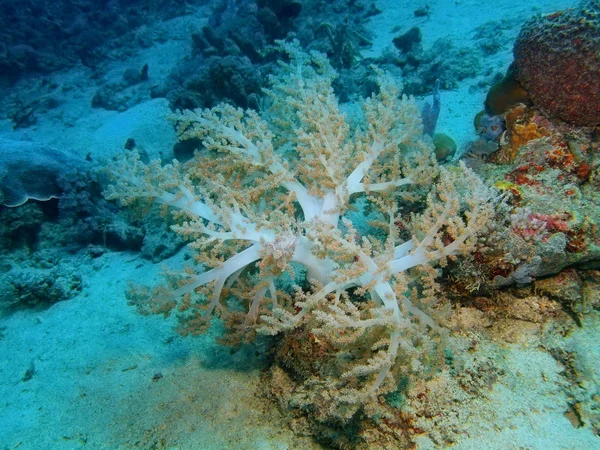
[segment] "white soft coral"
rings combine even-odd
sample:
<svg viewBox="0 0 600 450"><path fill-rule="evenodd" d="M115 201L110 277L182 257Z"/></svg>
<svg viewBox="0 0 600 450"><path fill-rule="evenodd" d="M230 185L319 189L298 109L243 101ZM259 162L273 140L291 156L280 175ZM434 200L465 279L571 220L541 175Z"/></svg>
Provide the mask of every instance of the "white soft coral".
<svg viewBox="0 0 600 450"><path fill-rule="evenodd" d="M289 331L310 319L316 333L352 351L352 345L374 330L371 356L343 368L340 382L345 386L337 401L360 405L378 393L395 388L390 375L400 349L409 352L414 349L405 335L413 317L433 329L440 330L435 321L409 298L408 270L418 266L430 269L435 260L444 265L447 259L473 248L476 236L494 213L492 194L473 173L461 166L450 170L438 168L422 135L421 117L413 100L400 95L400 88L385 74L374 69L379 78L379 92L364 102L361 125L352 128L341 112L331 85L334 73L321 54L304 54L294 44L284 44L290 63L281 64L280 76L272 77L271 106L262 119L257 113L222 105L213 109L179 112L172 117L181 139L202 138L204 148L184 165L144 165L133 155L115 171L116 181L107 196L127 201L148 196L174 209L180 222L173 230L192 240L191 246L198 250L198 259L208 267L203 272L190 272L173 284L173 293L161 288L149 297L156 311L167 312L176 307L189 332L200 331L213 311L228 312L222 303L223 289L240 286L235 295L246 307L246 318L238 324L247 331L256 322L263 333L273 334ZM406 219L413 238L401 242L397 229L398 200L412 186L431 187L424 212ZM345 214L351 207L351 199L361 196L385 226L387 238L360 237ZM278 278L294 266L304 267L312 289L297 289L294 296L278 287ZM207 300L191 298L199 292L207 293L206 286L212 291ZM360 385L348 382L360 378Z"/></svg>

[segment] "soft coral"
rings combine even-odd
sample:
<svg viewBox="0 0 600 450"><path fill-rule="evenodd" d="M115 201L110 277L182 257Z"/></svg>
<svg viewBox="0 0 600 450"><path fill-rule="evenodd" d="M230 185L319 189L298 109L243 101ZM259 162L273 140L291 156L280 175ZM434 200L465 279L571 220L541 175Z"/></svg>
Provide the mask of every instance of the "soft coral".
<svg viewBox="0 0 600 450"><path fill-rule="evenodd" d="M331 86L334 74L323 55L302 53L295 45L284 44L290 61L272 81L270 110L262 118L256 113L223 105L212 109L180 112L173 116L180 139L202 138L204 149L185 165L145 165L131 153L115 172L116 182L107 195L127 202L140 197L153 198L175 210L181 222L172 229L189 238L208 270L187 272L172 283L173 291L162 288L148 295L155 311L165 313L177 307L185 327L203 330L213 311L229 314L222 301L223 289L235 289L237 299L245 304L246 316L236 321L245 330L254 329L256 322L263 333L274 334L308 325L317 336L352 354L358 341L372 350L353 360L341 359L337 375L328 381L332 389L340 389L339 395L331 396L333 414L346 419L361 405L376 399L376 394L395 389L391 374L399 353L414 354L417 350L405 333L414 328L411 317L438 331L442 329L409 295L411 282L405 272L414 267L424 268L425 279L434 279L433 261L441 263L475 247L476 235L494 217L494 196L472 172L462 166L450 170L438 168L427 144L423 140L419 112L413 100L400 96L400 88L385 74L378 71L379 93L364 101L360 125L352 129L338 105ZM398 218L397 194L416 186L432 185L423 213L407 220L412 238L401 241L395 223ZM355 197L362 197L388 234L382 241L372 236L360 236L348 213ZM296 266L305 269L310 288L297 287L292 295L279 284L282 274ZM433 296L436 291L427 287L419 292ZM196 293L207 293L208 301Z"/></svg>

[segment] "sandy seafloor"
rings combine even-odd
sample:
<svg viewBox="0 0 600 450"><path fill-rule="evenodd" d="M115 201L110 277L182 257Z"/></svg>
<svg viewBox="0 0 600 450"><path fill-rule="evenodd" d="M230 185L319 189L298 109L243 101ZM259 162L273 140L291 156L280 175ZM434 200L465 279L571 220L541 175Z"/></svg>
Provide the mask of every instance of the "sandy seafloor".
<svg viewBox="0 0 600 450"><path fill-rule="evenodd" d="M131 448L216 449L316 449L323 448L307 437L296 437L271 404L256 394L263 365L262 349L249 347L235 354L213 342L219 326L203 337L185 339L173 333L172 324L160 317L143 317L127 304L123 294L129 280L153 284L162 268L132 253L107 253L96 259L80 261L84 287L79 296L44 309L22 310L0 319L0 449L127 449ZM506 376L499 381L475 413L465 414L467 433L452 449L549 449L600 449L600 441L587 427L575 428L564 416L567 400L562 384L561 368L549 354L521 343L506 347ZM84 69L75 69L54 76L75 86L61 106L29 128L13 131L10 122L0 123L0 136L11 139L29 139L96 156L109 155L120 150L126 137L131 137L152 156L171 147L174 135L164 118L168 111L166 99L150 100L122 113L90 108L94 89ZM371 19L375 45L366 55L379 55L397 32L416 24L422 29L425 48L441 37L450 37L459 45L468 45L476 27L489 21L505 19L514 26L504 32L511 43L524 20L534 13L555 11L575 4L566 0L535 2L504 0L485 2L472 0L428 1L432 16L416 20L412 12L426 2L382 0L376 2L384 13ZM142 50L127 61L114 62L114 79L120 77L124 65L138 67L148 61L154 77L163 77L176 61L190 52L189 34L205 21L206 11L198 11L194 16L182 17L157 25L153 32L161 35L160 44ZM452 135L461 147L474 136L471 117L482 108L485 90L472 88L478 80L468 79L456 91L444 91L438 131ZM568 337L576 350L586 357L597 381L600 356L598 316L589 316L584 326ZM505 71L510 61L510 44L483 62L495 71ZM425 436L416 443L420 449L436 448ZM36 375L26 383L21 380L33 363ZM179 255L165 262L176 266L183 256ZM36 79L27 81L35 91Z"/></svg>

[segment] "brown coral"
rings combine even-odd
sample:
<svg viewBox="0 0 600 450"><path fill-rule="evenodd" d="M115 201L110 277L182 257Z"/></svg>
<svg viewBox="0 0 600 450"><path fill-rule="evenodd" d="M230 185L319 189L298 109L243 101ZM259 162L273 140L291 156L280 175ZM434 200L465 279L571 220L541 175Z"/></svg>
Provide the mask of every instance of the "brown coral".
<svg viewBox="0 0 600 450"><path fill-rule="evenodd" d="M500 144L501 148L496 156L496 160L503 163L512 162L518 154L520 148L531 141L552 135L550 131L536 122L534 111L522 104L519 104L507 111L504 117L505 118L506 130L500 138Z"/></svg>
<svg viewBox="0 0 600 450"><path fill-rule="evenodd" d="M600 123L600 58L600 0L591 0L582 3L575 8L545 16L534 17L523 26L514 46L514 66L516 79L528 92L535 105L541 109L551 117L558 118L575 125L584 126L592 126Z"/></svg>

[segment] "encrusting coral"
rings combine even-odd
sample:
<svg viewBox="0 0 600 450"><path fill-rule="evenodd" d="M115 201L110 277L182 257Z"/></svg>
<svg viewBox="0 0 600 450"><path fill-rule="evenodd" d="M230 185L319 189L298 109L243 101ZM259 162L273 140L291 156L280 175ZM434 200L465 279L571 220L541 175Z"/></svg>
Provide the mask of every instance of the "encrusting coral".
<svg viewBox="0 0 600 450"><path fill-rule="evenodd" d="M338 356L329 362L330 370L311 385L328 395L319 396L326 416L346 421L362 406L375 406L379 395L397 389L393 376L401 359L408 373L421 371L418 354L430 350L426 336L427 327L438 333L443 331L428 307L435 305L435 265L444 266L448 260L475 247L477 236L493 219L498 196L466 167L442 168L437 166L430 146L423 138L420 113L413 99L401 96L401 88L386 74L378 70L379 92L362 102L362 113L350 120L342 112L331 87L335 73L323 55L302 53L297 44L281 43L285 57L267 92L271 106L261 114L223 105L211 109L179 112L172 116L180 139L200 138L204 145L188 163L162 165L158 162L143 164L136 152L128 152L113 170L114 182L105 194L126 204L155 200L173 213L179 224L172 229L189 240L202 266L169 277L168 286L153 289L139 288L131 295L143 313L178 313L182 333L203 333L215 313L241 337L258 332L273 335L308 327L316 339L329 343ZM292 278L297 285L286 289ZM372 222L364 223L367 212Z"/></svg>

